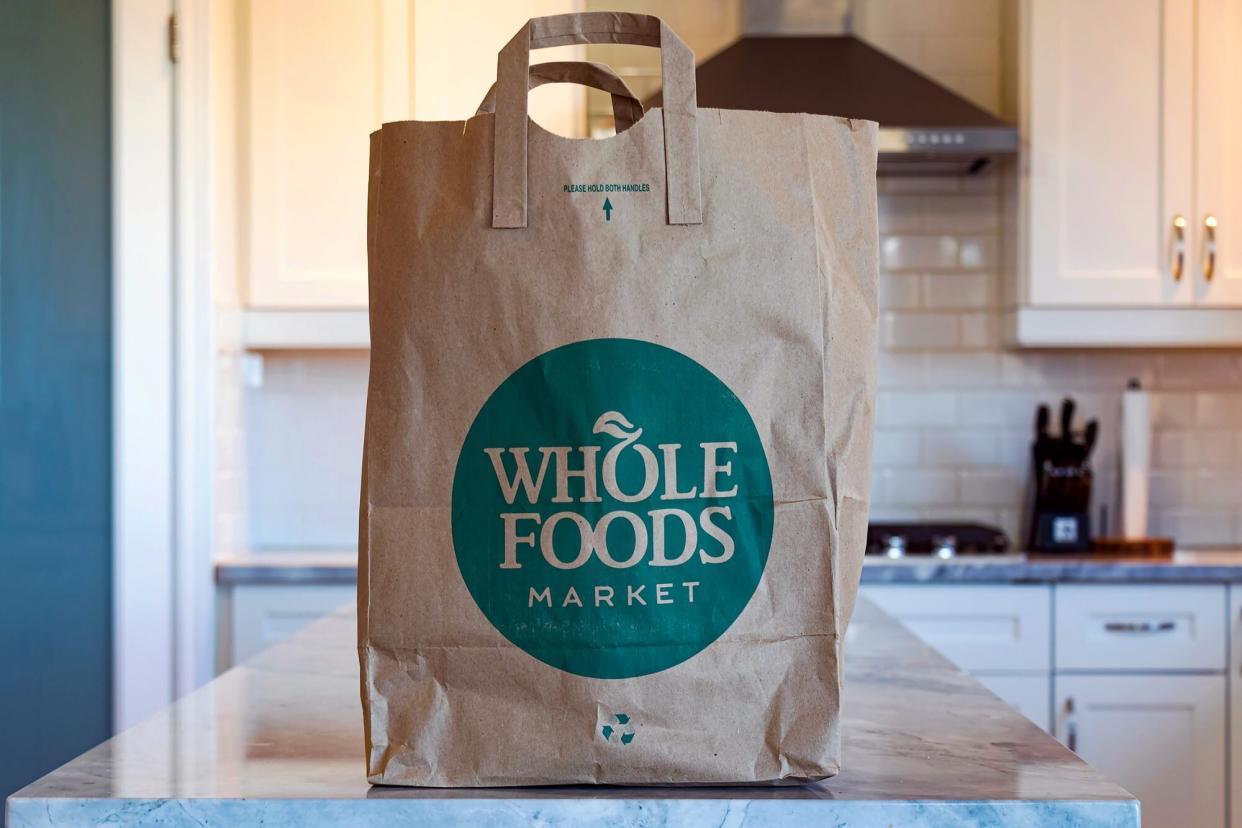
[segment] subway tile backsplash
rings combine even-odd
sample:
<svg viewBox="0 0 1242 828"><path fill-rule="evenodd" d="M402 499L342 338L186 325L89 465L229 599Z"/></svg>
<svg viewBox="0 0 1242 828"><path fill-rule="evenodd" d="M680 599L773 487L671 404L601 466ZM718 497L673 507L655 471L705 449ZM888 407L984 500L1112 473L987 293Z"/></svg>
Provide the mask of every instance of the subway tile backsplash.
<svg viewBox="0 0 1242 828"><path fill-rule="evenodd" d="M248 389L244 415L248 467L247 506L248 530L252 548L340 549L356 545L359 490L368 362L365 352L291 352L265 355L262 386Z"/></svg>

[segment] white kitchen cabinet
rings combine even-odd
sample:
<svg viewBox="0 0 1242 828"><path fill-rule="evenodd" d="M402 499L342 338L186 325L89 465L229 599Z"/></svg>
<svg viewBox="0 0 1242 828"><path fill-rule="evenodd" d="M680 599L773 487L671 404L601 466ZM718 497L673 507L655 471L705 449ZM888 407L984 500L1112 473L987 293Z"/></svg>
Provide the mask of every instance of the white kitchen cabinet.
<svg viewBox="0 0 1242 828"><path fill-rule="evenodd" d="M1242 0L1198 0L1197 139L1197 209L1191 218L1199 235L1195 250L1196 300L1209 305L1242 305ZM1215 240L1215 261L1209 263L1210 241Z"/></svg>
<svg viewBox="0 0 1242 828"><path fill-rule="evenodd" d="M356 600L356 587L351 584L237 584L222 588L220 615L218 670L223 671L290 637L312 622Z"/></svg>
<svg viewBox="0 0 1242 828"><path fill-rule="evenodd" d="M1047 673L1051 666L1050 633L1050 587L1037 585L866 585L861 592L938 651L967 671Z"/></svg>
<svg viewBox="0 0 1242 828"><path fill-rule="evenodd" d="M1222 585L1060 585L1056 591L1055 630L1055 670L1060 671L1126 670L1131 672L1154 671L1224 671L1226 656L1226 633L1225 624L1226 588Z"/></svg>
<svg viewBox="0 0 1242 828"><path fill-rule="evenodd" d="M862 593L943 655L968 672L1001 698L1045 730L1050 730L1051 588L1037 585L864 585Z"/></svg>
<svg viewBox="0 0 1242 828"><path fill-rule="evenodd" d="M1140 799L1144 828L1205 828L1225 825L1226 747L1223 723L1225 714L1225 679L1220 675L1056 675L1056 735L1086 761Z"/></svg>
<svg viewBox="0 0 1242 828"><path fill-rule="evenodd" d="M341 3L336 0L264 0L248 3L245 109L248 139L244 166L248 183L248 303L253 307L365 307L367 300L365 224L369 133L386 121L409 118L412 112L410 31L413 0L373 0L363 3Z"/></svg>
<svg viewBox="0 0 1242 828"><path fill-rule="evenodd" d="M1226 712L1228 633L1226 626L1228 591L1224 585L1058 585L1054 597L1054 719L1056 735L1085 759L1141 799L1145 826L1220 826L1226 821Z"/></svg>
<svg viewBox="0 0 1242 828"><path fill-rule="evenodd" d="M972 585L934 584L865 584L861 591L1008 703L1078 751L1088 761L1143 801L1144 826L1224 826L1229 807L1232 828L1242 828L1242 586L1203 584L1144 584Z"/></svg>
<svg viewBox="0 0 1242 828"><path fill-rule="evenodd" d="M1168 346L1242 344L1242 246L1229 230L1242 239L1242 162L1236 149L1242 136L1242 108L1237 91L1242 74L1242 0L1022 0L1020 20L1019 95L1024 145L1016 196L1016 243L1011 246L1017 287L1005 321L1006 336L1013 344L1031 346ZM1215 234L1215 267L1208 278L1208 230Z"/></svg>
<svg viewBox="0 0 1242 828"><path fill-rule="evenodd" d="M365 308L367 304L366 221L369 134L385 122L405 119L452 120L469 118L495 78L496 54L529 17L575 11L577 0L514 0L502 4L473 0L445 3L417 3L412 0L263 0L246 3L244 81L237 94L248 139L241 153L246 196L246 301L252 312ZM532 94L531 114L542 126L575 137L585 131L585 89L559 84ZM571 59L581 54L581 46L541 50L534 61ZM338 347L331 332L323 343L312 339L310 347Z"/></svg>
<svg viewBox="0 0 1242 828"><path fill-rule="evenodd" d="M1025 63L1029 98L1026 122L1029 228L1027 301L1036 305L1149 305L1186 302L1190 299L1189 279L1171 279L1169 250L1174 215L1192 216L1192 182L1189 176L1193 141L1193 0L1039 0L1027 3L1028 42Z"/></svg>

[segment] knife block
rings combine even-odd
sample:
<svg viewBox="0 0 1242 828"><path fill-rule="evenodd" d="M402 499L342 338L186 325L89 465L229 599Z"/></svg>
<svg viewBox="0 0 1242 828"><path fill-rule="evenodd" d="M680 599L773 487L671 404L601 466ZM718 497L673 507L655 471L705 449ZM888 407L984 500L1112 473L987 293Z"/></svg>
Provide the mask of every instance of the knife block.
<svg viewBox="0 0 1242 828"><path fill-rule="evenodd" d="M1088 465L1058 465L1046 460L1042 464L1034 463L1034 504L1027 547L1036 552L1084 552L1090 548L1091 534L1089 511L1093 473Z"/></svg>

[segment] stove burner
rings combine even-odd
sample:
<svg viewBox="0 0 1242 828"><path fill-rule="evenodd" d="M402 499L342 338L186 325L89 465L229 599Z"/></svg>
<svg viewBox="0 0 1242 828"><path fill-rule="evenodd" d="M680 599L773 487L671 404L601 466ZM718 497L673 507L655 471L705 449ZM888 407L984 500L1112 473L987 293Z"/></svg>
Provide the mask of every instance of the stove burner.
<svg viewBox="0 0 1242 828"><path fill-rule="evenodd" d="M868 526L868 539L866 553L870 555L882 555L890 559L928 556L946 560L961 556L1003 554L1009 550L1009 539L1000 529L980 524L916 523L875 523Z"/></svg>

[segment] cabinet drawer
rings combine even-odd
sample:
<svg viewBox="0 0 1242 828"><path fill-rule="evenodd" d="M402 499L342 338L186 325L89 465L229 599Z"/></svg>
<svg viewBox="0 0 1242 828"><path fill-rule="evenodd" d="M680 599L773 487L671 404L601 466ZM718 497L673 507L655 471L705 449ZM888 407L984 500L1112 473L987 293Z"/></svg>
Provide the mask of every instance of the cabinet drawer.
<svg viewBox="0 0 1242 828"><path fill-rule="evenodd" d="M867 585L862 593L900 621L927 643L965 670L1029 672L1047 672L1051 666L1050 625L1050 587L1030 585Z"/></svg>
<svg viewBox="0 0 1242 828"><path fill-rule="evenodd" d="M1224 586L1059 586L1056 590L1056 670L1224 670L1226 657L1226 592Z"/></svg>
<svg viewBox="0 0 1242 828"><path fill-rule="evenodd" d="M272 645L287 639L314 621L356 600L356 588L352 585L265 585L238 585L233 590L231 620L231 649L227 662L220 667L227 668L243 661Z"/></svg>

